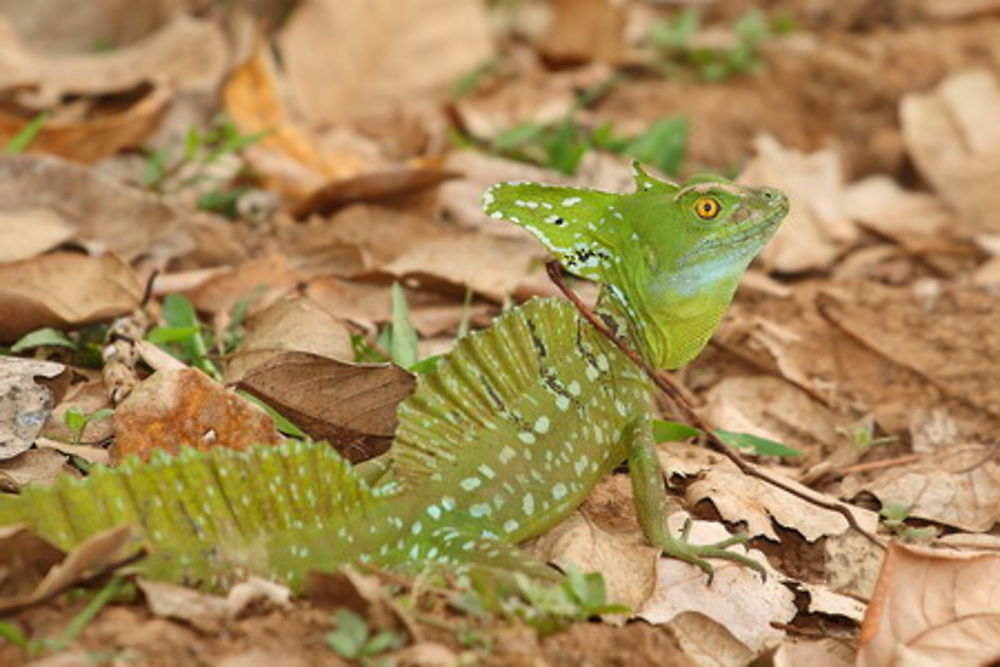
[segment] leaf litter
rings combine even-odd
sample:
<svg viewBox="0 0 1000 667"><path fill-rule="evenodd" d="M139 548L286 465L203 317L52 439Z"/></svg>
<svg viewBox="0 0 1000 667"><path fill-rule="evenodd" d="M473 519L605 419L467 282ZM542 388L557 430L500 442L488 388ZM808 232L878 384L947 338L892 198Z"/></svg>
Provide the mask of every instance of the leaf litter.
<svg viewBox="0 0 1000 667"><path fill-rule="evenodd" d="M403 282L420 351L446 350L470 327L483 326L514 299L553 291L537 273L544 256L521 232L483 217L478 197L486 185L503 180L529 180L618 189L627 181L625 142L673 113L694 119L680 140L681 177L706 167L784 189L792 196L792 215L750 275L710 349L678 376L717 426L771 439L803 452L800 458L756 457L756 462L808 496L847 503L857 520L889 546L888 555L847 528L844 518L747 477L692 442L660 445L675 507L693 513L696 542L745 531L769 578L723 564L711 585L691 566L657 557L641 538L624 475L605 479L580 511L536 541L534 554L562 566L602 572L610 601L626 602L642 623L620 614L542 638L510 618L477 616L436 585L374 574L366 598L348 595L370 638L401 627L414 643L395 657L439 665L474 657L495 665L522 660L741 665L772 651L774 664L890 664L906 660L958 664L996 659L996 617L988 590L963 582L991 580L998 520L995 440L1000 420L994 329L998 253L994 215L998 50L988 3L917 3L919 10L786 1L764 15L767 36L758 48L746 42L748 1L708 9L698 18L651 4L530 2L518 10L470 3L305 0L271 31L235 13L134 12L132 24L108 22L117 4L51 21L43 9L20 9L2 24L0 144L31 154L0 157L0 342L9 347L47 326L61 335L36 334L0 360L18 391L0 397L7 424L31 424L3 441L0 487L6 493L65 474L79 476L110 459L184 442L204 447L279 441L278 415L362 461L391 443L395 405L412 389L412 375L389 364L355 364L359 350L378 359L393 317L391 283ZM65 644L71 657L107 650L153 662L296 659L310 664L338 659L324 643L345 593L325 603L318 587L289 605L282 591L251 582L222 599L142 582L145 597L120 593ZM1 534L0 597L3 631L55 638L89 603L71 594L51 597L117 564L113 547L75 561L44 585L38 583L62 555L24 532ZM162 324L164 296L177 291L194 304L199 332L175 330L180 346L106 336L111 319L145 309ZM136 349L134 389L124 402L106 400L115 380L93 373L102 343ZM192 366L220 371L278 412L273 416ZM0 662L18 664L38 649L28 642L0 644ZM741 71L712 81L720 57ZM642 37L660 20L659 41Z"/></svg>

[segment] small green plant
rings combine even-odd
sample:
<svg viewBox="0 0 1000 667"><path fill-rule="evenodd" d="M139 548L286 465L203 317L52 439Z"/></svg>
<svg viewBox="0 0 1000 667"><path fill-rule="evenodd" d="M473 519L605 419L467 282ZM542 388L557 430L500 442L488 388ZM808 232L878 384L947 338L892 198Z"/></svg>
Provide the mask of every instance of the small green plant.
<svg viewBox="0 0 1000 667"><path fill-rule="evenodd" d="M270 130L243 135L235 125L224 116L217 116L209 128L203 131L196 127L189 128L180 151L175 144L145 151L146 160L140 180L145 187L157 192L175 192L208 182L214 186L199 195L198 204L200 208L232 218L236 216L236 203L247 188L231 184L231 175L220 176L213 173L213 167L225 156L235 155L267 136Z"/></svg>
<svg viewBox="0 0 1000 667"><path fill-rule="evenodd" d="M441 358L439 354L420 360L418 349L418 336L414 326L404 291L398 283L394 283L391 290L392 308L390 324L380 331L373 346L362 335L351 336L357 362L382 363L390 361L403 368L415 373L426 373L434 370Z"/></svg>
<svg viewBox="0 0 1000 667"><path fill-rule="evenodd" d="M861 422L849 430L838 426L837 431L849 439L851 445L859 456L863 455L874 447L881 445L891 444L897 441L898 437L894 435L875 437L875 422L869 419Z"/></svg>
<svg viewBox="0 0 1000 667"><path fill-rule="evenodd" d="M884 526L897 537L907 542L926 542L936 537L939 532L933 526L915 527L907 525L906 521L909 517L911 507L889 500L883 501L880 515Z"/></svg>
<svg viewBox="0 0 1000 667"><path fill-rule="evenodd" d="M211 335L202 326L198 319L193 304L181 294L168 294L163 300L162 315L165 325L156 327L149 331L146 337L148 341L160 346L181 360L201 370L215 379L221 379L221 374L216 366L208 356Z"/></svg>
<svg viewBox="0 0 1000 667"><path fill-rule="evenodd" d="M12 345L10 349L11 353L18 353L29 350L44 347L62 347L77 350L77 344L61 331L49 327L45 327L33 331L26 334Z"/></svg>
<svg viewBox="0 0 1000 667"><path fill-rule="evenodd" d="M48 119L48 113L43 112L37 115L29 122L16 134L8 140L4 147L2 152L11 155L20 154L27 150L34 141L43 128Z"/></svg>
<svg viewBox="0 0 1000 667"><path fill-rule="evenodd" d="M703 81L714 82L733 76L752 73L760 70L762 63L760 51L761 45L773 36L795 30L795 23L783 15L772 20L759 10L750 10L735 20L731 27L737 39L733 45L726 47L699 45L697 38L702 28L701 12L696 9L685 9L676 13L673 18L654 25L648 36L648 40L659 52L660 65L669 76L685 71L692 71Z"/></svg>
<svg viewBox="0 0 1000 667"><path fill-rule="evenodd" d="M64 423L70 431L72 444L80 444L85 429L91 422L106 419L113 415L114 410L109 408L100 409L89 413L85 413L76 407L70 407L64 414Z"/></svg>
<svg viewBox="0 0 1000 667"><path fill-rule="evenodd" d="M733 448L746 450L755 455L765 456L796 457L803 456L801 451L778 442L748 433L727 431L722 429L715 429L714 434L725 444ZM698 429L682 423L665 420L653 420L654 439L658 442L671 442L685 440L703 433Z"/></svg>
<svg viewBox="0 0 1000 667"><path fill-rule="evenodd" d="M388 629L373 633L365 619L355 612L346 608L339 608L335 614L336 628L325 636L324 641L328 647L341 657L350 660L365 661L386 652L402 647L406 640L404 635L396 630Z"/></svg>

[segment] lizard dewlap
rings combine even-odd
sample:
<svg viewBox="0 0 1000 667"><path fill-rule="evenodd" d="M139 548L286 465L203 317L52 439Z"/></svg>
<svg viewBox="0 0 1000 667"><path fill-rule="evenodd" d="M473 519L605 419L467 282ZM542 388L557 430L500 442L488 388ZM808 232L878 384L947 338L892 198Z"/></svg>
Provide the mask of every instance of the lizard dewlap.
<svg viewBox="0 0 1000 667"><path fill-rule="evenodd" d="M667 531L665 489L653 442L649 410L650 385L640 369L564 301L537 298L502 315L492 327L464 337L433 371L420 377L416 391L399 405L397 438L377 469L385 472L370 485L327 445L297 441L240 452L218 449L203 454L186 448L178 457L159 456L147 464L133 459L117 468L97 470L85 480L63 477L50 487L30 486L19 497L0 496L0 526L22 522L61 548L71 549L92 534L128 522L150 554L142 564L148 576L209 588L223 588L248 572L273 577L299 588L307 572L359 561L415 570L436 562L449 567L481 567L551 578L555 572L523 555L515 545L548 529L572 511L601 477L628 458L638 517L648 539L665 553L711 571L706 557L725 558L759 568L749 558L726 550L738 537L714 545L695 545ZM787 198L773 189L744 187L713 177L699 177L679 186L655 179L635 165L636 192L621 194L527 183L494 185L484 196L486 211L527 228L574 274L603 283L597 310L654 366L671 368L685 364L703 348L731 299L740 277L787 213Z"/></svg>

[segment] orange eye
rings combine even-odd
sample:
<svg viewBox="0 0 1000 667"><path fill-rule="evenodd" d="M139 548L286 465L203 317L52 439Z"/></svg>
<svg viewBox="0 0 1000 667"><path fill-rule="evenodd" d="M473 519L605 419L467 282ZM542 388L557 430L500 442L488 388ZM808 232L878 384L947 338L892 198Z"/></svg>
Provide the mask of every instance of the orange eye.
<svg viewBox="0 0 1000 667"><path fill-rule="evenodd" d="M699 197L694 204L694 209L697 216L704 220L710 220L716 218L721 209L718 200L712 197Z"/></svg>

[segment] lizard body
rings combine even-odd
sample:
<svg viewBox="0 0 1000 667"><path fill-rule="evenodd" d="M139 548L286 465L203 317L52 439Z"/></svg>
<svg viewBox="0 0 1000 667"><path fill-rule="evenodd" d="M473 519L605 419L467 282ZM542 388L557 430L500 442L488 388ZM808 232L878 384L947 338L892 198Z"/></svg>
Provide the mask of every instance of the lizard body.
<svg viewBox="0 0 1000 667"><path fill-rule="evenodd" d="M69 549L91 534L125 521L135 526L150 551L145 566L149 575L209 587L224 587L238 571L271 575L298 587L306 572L362 560L395 567L431 563L481 565L548 576L551 570L522 556L513 544L540 534L570 513L601 478L628 458L639 519L648 538L666 553L709 569L705 556L748 562L724 548L739 539L698 547L667 532L665 488L655 453L649 415L650 386L642 371L566 302L538 298L502 315L491 328L464 337L434 371L419 378L417 390L398 407L399 427L382 476L372 488L326 445L300 442L239 452L219 449L206 454L187 450L177 457L158 456L148 464L132 460L115 469L98 471L85 480L62 479L50 488L28 487L18 498L0 497L0 526L21 520L58 546ZM787 200L775 190L744 188L718 179L694 179L681 187L654 179L635 166L637 192L627 195L532 184L499 184L485 194L486 210L531 230L572 273L603 283L597 311L654 366L673 368L688 362L704 345L732 297L740 276L787 212Z"/></svg>

